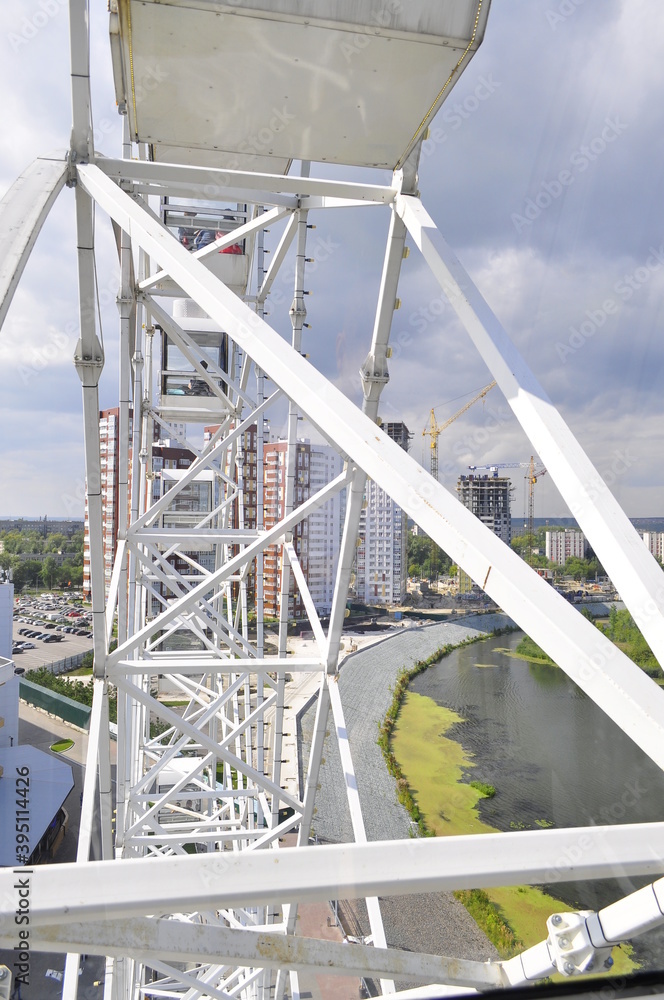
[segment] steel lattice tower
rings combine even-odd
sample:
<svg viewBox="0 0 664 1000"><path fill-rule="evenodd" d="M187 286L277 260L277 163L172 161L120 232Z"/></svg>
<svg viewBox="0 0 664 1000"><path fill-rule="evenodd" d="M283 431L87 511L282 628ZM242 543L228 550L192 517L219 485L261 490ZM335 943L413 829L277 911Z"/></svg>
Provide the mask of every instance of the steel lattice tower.
<svg viewBox="0 0 664 1000"><path fill-rule="evenodd" d="M378 17L368 0L341 5L277 0L241 4L110 0L111 44L118 102L126 124L123 157L100 157L92 146L86 1L71 0L73 126L71 146L63 155L40 158L17 182L0 206L2 320L46 214L65 183L75 191L81 334L74 360L83 391L95 660L93 707L77 863L38 870L33 877L32 945L68 953L63 996L76 997L79 953L108 955L105 997L297 997L298 971L318 968L375 977L389 994L396 979L481 988L527 982L557 969L576 974L617 941L662 919L664 890L657 881L645 897L616 904L614 936L605 939L596 916L565 915L570 950L552 923L549 941L508 962L483 964L387 949L377 897L438 889L539 881L579 837L579 829L496 834L479 853L467 837L368 845L338 685L341 634L367 476L385 490L660 766L664 766L664 693L381 430L377 423L381 393L388 380L389 340L407 234L431 268L512 409L656 654L664 652L662 573L424 208L418 192L418 159L426 129L484 37L488 2L387 4ZM363 403L360 410L303 357L308 227L315 214L373 205L390 217L374 325L362 370ZM94 207L112 218L120 253L119 541L108 595L104 586L98 384L104 357L96 325ZM330 623L325 630L311 598L295 529L344 492L345 517ZM325 733L331 726L338 738L355 843L322 847L308 845ZM373 944L353 947L294 937L298 902L342 897L367 898ZM310 673L319 689L314 733L303 791L283 781L286 673ZM654 830L593 827L593 856L569 861L568 879L609 874L617 857L629 873L662 872L662 856L653 859ZM341 474L297 504L297 427L301 415L315 426L343 460ZM264 423L279 406L288 410L281 519L265 527ZM290 344L266 323L264 304L293 247ZM278 647L267 647L263 621L265 553L276 545L281 559ZM293 583L303 601L317 645L312 658L287 657L288 596ZM152 454L156 427L195 453L187 471L157 480ZM389 169L387 184L312 178L309 162ZM117 798L112 795L108 711L108 685L118 690ZM11 941L12 872L3 872L2 941ZM155 696L156 678L165 678L185 703L180 714ZM103 860L89 861L93 815L100 815ZM262 232L281 222L284 231L266 266ZM192 253L180 238L211 233ZM251 65L238 88L236 68ZM201 445L202 427L216 427ZM296 846L278 849L288 834ZM154 87L155 58L162 78Z"/></svg>

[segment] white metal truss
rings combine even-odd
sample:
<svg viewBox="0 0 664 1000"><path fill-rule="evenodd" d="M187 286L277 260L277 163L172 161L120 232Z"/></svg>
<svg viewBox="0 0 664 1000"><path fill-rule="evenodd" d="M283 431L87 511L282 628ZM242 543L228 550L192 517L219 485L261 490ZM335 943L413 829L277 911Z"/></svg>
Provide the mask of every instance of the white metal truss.
<svg viewBox="0 0 664 1000"><path fill-rule="evenodd" d="M589 970L613 944L664 921L662 879L598 914L552 914L547 942L506 963L479 963L388 949L377 897L443 889L542 882L584 835L593 848L563 865L566 880L603 877L615 870L657 878L664 870L660 824L487 835L479 852L475 837L368 844L338 686L342 627L366 480L371 477L461 566L660 767L664 767L664 692L403 451L377 424L381 391L388 380L389 336L406 236L416 243L659 659L664 651L664 600L660 570L425 211L416 192L420 130L397 163L389 186L310 178L306 159L300 176L235 167L153 162L130 129L137 107L128 110L123 159L97 158L92 147L85 0L71 0L73 131L68 157L37 161L0 205L0 319L4 315L42 223L65 180L76 189L81 333L74 362L82 380L95 651L94 696L77 863L31 872L31 947L68 953L63 997L76 997L80 953L108 955L106 997L126 1000L144 996L264 998L298 994L297 972L314 969L379 978L385 995L399 978L477 989L523 983L557 970L568 976ZM316 212L378 205L390 221L372 339L361 372L365 399L360 411L302 356L308 219ZM96 323L93 206L113 220L120 255L119 542L109 589L104 578L102 462L98 429L98 383L104 360ZM345 496L345 517L329 624L325 629L308 586L302 535L309 519L342 492ZM308 846L327 726L338 736L355 844ZM373 947L296 938L297 904L341 897L367 899ZM288 706L287 677L308 673L318 694L314 733L303 789L284 753L284 733L295 722ZM343 471L297 503L298 418L305 417L342 458ZM295 249L290 344L264 320L264 304L292 245ZM285 406L289 414L279 502L266 495L265 420ZM306 659L287 655L290 590L302 600L313 634L316 652ZM186 470L159 468L155 460L155 429L194 455ZM13 872L0 873L0 942L13 946ZM111 786L108 685L117 689L118 741L116 793ZM266 567L278 564L274 646L265 632ZM192 253L175 234L192 230L195 212L212 240ZM286 226L266 268L263 229L282 221ZM100 815L103 860L89 861L93 819ZM112 20L132 6L111 3ZM305 27L301 16L290 13L292 31ZM178 704L167 704L159 689L161 682ZM562 926L576 946L561 945ZM481 3L466 53L474 43Z"/></svg>

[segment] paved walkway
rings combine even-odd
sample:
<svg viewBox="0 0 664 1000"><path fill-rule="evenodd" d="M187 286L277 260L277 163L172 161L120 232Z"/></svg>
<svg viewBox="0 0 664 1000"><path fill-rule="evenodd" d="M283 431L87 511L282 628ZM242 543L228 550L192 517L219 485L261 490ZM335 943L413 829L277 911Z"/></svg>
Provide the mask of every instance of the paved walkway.
<svg viewBox="0 0 664 1000"><path fill-rule="evenodd" d="M301 1000L358 1000L360 993L360 980L356 977L319 973L300 973L299 978L300 996ZM301 904L298 908L296 931L297 936L340 942L344 939L339 927L335 925L332 911L327 901L313 904Z"/></svg>

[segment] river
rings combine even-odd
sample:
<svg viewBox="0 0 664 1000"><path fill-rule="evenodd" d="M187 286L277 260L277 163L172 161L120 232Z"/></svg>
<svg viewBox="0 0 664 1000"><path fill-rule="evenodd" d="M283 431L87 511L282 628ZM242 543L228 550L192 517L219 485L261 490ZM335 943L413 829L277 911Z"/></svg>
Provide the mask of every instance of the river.
<svg viewBox="0 0 664 1000"><path fill-rule="evenodd" d="M497 829L506 831L546 825L561 827L664 821L664 773L557 667L530 663L510 655L522 637L522 633L514 633L456 649L444 659L413 679L409 689L455 711L464 719L445 734L475 756L470 779L487 782L496 788L496 796L479 802L481 820ZM574 907L596 909L640 887L647 879L637 880L618 875L615 881L560 883L546 887L549 892ZM634 956L662 968L664 932L658 931L642 938Z"/></svg>

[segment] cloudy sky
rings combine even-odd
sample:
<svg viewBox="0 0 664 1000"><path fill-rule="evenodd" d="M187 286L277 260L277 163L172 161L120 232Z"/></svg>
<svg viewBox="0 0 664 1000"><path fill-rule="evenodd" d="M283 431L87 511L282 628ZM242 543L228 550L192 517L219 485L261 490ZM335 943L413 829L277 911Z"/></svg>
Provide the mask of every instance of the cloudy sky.
<svg viewBox="0 0 664 1000"><path fill-rule="evenodd" d="M664 7L659 0L493 0L485 41L439 115L421 161L420 184L424 204L630 516L664 515L664 477L662 457L662 305L664 298L664 218L660 198L664 136L664 70L658 44L664 36ZM4 392L0 401L0 515L82 515L83 465L80 385L71 361L76 339L76 267L72 192L65 189L44 228L0 337ZM492 378L414 250L402 268L401 309L395 315L390 383L383 396L383 419L404 419L413 433L411 454L428 463L424 428L432 406L442 422ZM321 215L312 236L308 333L303 350L350 397L359 400L357 372L369 345L387 223L384 209ZM0 36L4 123L0 143L0 195L38 153L67 146L70 125L67 10L62 0L23 0L0 7ZM468 464L528 462L532 449L496 388L440 436L441 480L450 488ZM120 129L112 87L105 0L92 0L93 96L97 148L109 155L118 154ZM117 404L116 267L106 221L99 215L98 264L107 363L101 388L101 406ZM536 516L569 514L553 484L545 476L537 486ZM271 320L286 335L290 285L283 284L283 304L275 303ZM524 499L520 471L515 469L514 518L523 515Z"/></svg>

